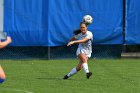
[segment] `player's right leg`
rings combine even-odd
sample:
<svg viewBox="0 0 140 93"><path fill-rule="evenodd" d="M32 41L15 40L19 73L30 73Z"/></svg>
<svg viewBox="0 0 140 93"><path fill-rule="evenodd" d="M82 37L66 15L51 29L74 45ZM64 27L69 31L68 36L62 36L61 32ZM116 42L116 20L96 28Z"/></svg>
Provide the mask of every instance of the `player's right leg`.
<svg viewBox="0 0 140 93"><path fill-rule="evenodd" d="M76 68L75 66L67 75L65 75L63 79L67 79L75 74L82 69L82 62L80 60L79 63Z"/></svg>

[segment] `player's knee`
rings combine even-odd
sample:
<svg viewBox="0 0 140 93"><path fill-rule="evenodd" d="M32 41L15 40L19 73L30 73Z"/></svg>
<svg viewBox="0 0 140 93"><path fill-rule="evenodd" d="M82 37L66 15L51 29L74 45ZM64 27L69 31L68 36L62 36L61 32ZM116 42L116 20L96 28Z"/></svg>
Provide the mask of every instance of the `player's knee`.
<svg viewBox="0 0 140 93"><path fill-rule="evenodd" d="M4 79L0 78L0 83L3 83L5 81L5 77Z"/></svg>
<svg viewBox="0 0 140 93"><path fill-rule="evenodd" d="M77 67L76 70L79 71L82 69L81 67Z"/></svg>
<svg viewBox="0 0 140 93"><path fill-rule="evenodd" d="M83 64L84 63L87 63L87 59L83 58L85 59L82 59Z"/></svg>
<svg viewBox="0 0 140 93"><path fill-rule="evenodd" d="M80 59L82 63L87 63L87 58L84 57Z"/></svg>

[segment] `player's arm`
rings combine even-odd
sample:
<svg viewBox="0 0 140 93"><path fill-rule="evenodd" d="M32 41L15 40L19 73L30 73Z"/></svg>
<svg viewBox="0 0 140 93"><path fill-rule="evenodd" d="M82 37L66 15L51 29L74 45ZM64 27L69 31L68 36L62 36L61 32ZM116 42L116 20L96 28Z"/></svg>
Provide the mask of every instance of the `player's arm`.
<svg viewBox="0 0 140 93"><path fill-rule="evenodd" d="M0 42L0 48L4 48L5 47L13 41L11 39L8 35L6 41L1 42L1 39Z"/></svg>
<svg viewBox="0 0 140 93"><path fill-rule="evenodd" d="M83 43L89 40L89 38L82 38L84 39L73 41L71 41L66 45L69 46L73 44L76 44Z"/></svg>

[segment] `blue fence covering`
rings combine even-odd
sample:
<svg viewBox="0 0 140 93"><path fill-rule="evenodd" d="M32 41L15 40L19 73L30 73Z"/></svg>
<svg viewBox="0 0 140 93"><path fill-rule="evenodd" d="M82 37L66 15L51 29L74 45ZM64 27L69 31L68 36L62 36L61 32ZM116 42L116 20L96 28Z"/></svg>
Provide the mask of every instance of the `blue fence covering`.
<svg viewBox="0 0 140 93"><path fill-rule="evenodd" d="M140 0L125 0L127 1L126 8L127 9L126 13L127 11L126 15L127 13L126 18L126 44L129 45L140 44L140 7L139 3L140 5Z"/></svg>
<svg viewBox="0 0 140 93"><path fill-rule="evenodd" d="M122 0L4 0L4 31L6 32L12 37L13 41L11 45L12 46L58 46L65 45L69 40L72 35L73 37L73 30L77 29L78 28L83 16L87 14L91 15L93 18L93 22L89 27L88 29L94 34L94 44L122 44L123 42L122 27L123 13L122 9L123 7ZM132 1L134 0L129 0Z"/></svg>
<svg viewBox="0 0 140 93"><path fill-rule="evenodd" d="M68 42L69 38L73 35L72 33L74 29L79 28L79 25L83 16L87 14L91 15L92 16L94 21L92 22L94 23L89 26L89 30L93 32L94 36L94 44L122 44L123 40L122 39L122 18L123 14L122 9L122 0L80 0L50 0L49 3L49 19L48 26L49 40L49 45L52 46L58 45L62 45Z"/></svg>
<svg viewBox="0 0 140 93"><path fill-rule="evenodd" d="M48 45L48 29L47 31L48 25L48 17L47 0L12 0L4 0L4 31L5 31L11 36L13 41L11 45L14 46L43 46Z"/></svg>

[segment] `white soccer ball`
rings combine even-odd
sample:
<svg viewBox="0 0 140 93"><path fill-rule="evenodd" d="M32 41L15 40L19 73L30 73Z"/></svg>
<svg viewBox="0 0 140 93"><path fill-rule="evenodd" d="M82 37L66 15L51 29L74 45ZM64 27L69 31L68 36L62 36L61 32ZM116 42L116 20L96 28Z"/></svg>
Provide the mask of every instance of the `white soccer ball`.
<svg viewBox="0 0 140 93"><path fill-rule="evenodd" d="M83 16L83 20L81 20L87 24L91 24L93 20L92 16L88 15L84 15L86 16Z"/></svg>

